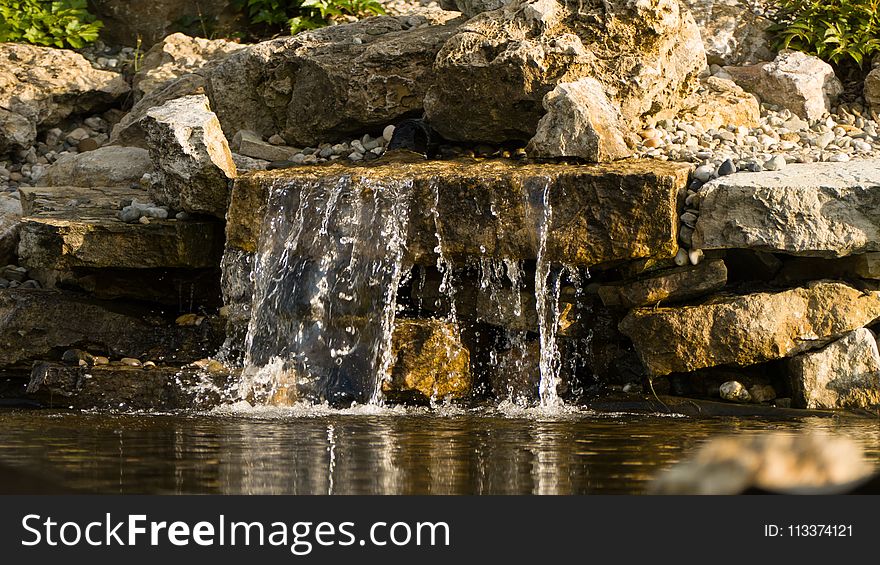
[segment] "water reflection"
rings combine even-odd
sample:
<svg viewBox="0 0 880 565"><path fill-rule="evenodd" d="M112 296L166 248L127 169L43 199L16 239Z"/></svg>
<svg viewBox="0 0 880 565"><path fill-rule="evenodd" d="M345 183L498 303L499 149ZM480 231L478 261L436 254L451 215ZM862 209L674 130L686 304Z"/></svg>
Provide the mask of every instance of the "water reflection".
<svg viewBox="0 0 880 565"><path fill-rule="evenodd" d="M463 414L451 417L322 414L315 417L263 418L152 415L148 416L10 411L0 411L0 462L43 473L73 488L110 493L358 494L571 494L644 492L649 479L713 434L754 432L769 429L788 430L817 429L845 434L861 443L874 463L880 463L880 428L874 419L807 419L796 422L769 422L739 419L695 420L632 416L604 417L592 416L553 420Z"/></svg>

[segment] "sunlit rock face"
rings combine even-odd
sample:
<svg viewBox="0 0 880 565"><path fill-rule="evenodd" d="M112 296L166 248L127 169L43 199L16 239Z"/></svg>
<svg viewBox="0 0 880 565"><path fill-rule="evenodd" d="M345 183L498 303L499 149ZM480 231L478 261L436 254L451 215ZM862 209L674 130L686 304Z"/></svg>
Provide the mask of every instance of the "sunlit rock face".
<svg viewBox="0 0 880 565"><path fill-rule="evenodd" d="M690 12L681 8L677 0L567 0L515 0L500 9L482 13L463 24L438 53L434 67L434 82L425 99L425 111L432 126L449 139L463 141L502 142L516 139L527 141L533 136L544 111L541 100L559 84L589 77L599 81L610 101L619 106L624 122L635 127L646 117L665 109L676 109L695 85L694 78L707 65L699 30Z"/></svg>
<svg viewBox="0 0 880 565"><path fill-rule="evenodd" d="M402 381L392 368L396 360L419 358L419 354L392 350L398 287L413 265L440 266L443 272L480 260L534 261L538 323L554 356L560 278L552 266L571 268L615 264L634 259L671 258L677 250L677 195L687 181L688 166L624 161L606 166L532 165L486 161L397 163L361 167L334 165L249 174L237 179L227 220L227 245L224 260L223 287L229 315L229 351L239 351L244 368L243 395L270 402L277 397L279 383L297 390L284 399L353 400L366 401L381 390L386 375L392 374L392 387ZM458 367L466 353L450 356ZM447 394L460 394L460 382Z"/></svg>

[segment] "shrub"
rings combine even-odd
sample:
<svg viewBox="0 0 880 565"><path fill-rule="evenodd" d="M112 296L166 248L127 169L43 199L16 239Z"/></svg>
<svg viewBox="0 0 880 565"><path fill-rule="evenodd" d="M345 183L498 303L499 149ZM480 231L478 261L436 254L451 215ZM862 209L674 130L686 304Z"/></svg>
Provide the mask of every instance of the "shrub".
<svg viewBox="0 0 880 565"><path fill-rule="evenodd" d="M99 31L103 24L87 11L86 0L61 0L57 1L35 0L0 0L0 42L23 42L47 46L80 48L97 39Z"/></svg>
<svg viewBox="0 0 880 565"><path fill-rule="evenodd" d="M777 36L776 47L794 49L815 55L827 62L837 65L854 63L859 67L868 62L874 54L880 53L880 0L778 0L775 12L770 15L774 23L770 30Z"/></svg>
<svg viewBox="0 0 880 565"><path fill-rule="evenodd" d="M304 30L317 28L338 22L346 16L364 17L385 14L385 9L375 0L235 0L235 5L244 10L251 25L272 32L287 32L294 34Z"/></svg>

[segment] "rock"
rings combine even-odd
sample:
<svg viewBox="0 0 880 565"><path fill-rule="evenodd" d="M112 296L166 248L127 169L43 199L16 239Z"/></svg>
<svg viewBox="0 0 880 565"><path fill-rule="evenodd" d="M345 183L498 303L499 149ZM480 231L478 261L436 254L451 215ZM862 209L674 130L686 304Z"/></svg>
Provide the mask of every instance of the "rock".
<svg viewBox="0 0 880 565"><path fill-rule="evenodd" d="M709 181L715 173L715 167L711 165L701 165L694 170L693 177L697 180L704 183Z"/></svg>
<svg viewBox="0 0 880 565"><path fill-rule="evenodd" d="M73 51L13 43L0 43L0 155L16 148L28 149L36 143L37 129L55 125L74 113L96 113L108 108L130 90L122 75L113 72L97 70L81 55Z"/></svg>
<svg viewBox="0 0 880 565"><path fill-rule="evenodd" d="M692 240L694 248L709 249L740 248L818 257L837 257L880 250L880 167L877 160L862 160L845 165L830 163L792 164L779 171L752 173L738 173L713 180L701 189L700 214Z"/></svg>
<svg viewBox="0 0 880 565"><path fill-rule="evenodd" d="M752 8L752 4L745 0L683 0L682 2L692 13L699 28L709 64L728 65L752 64L772 60L775 54L771 48L773 39L768 29L772 25L772 21L762 15L757 14Z"/></svg>
<svg viewBox="0 0 880 565"><path fill-rule="evenodd" d="M496 10L510 3L510 0L441 0L440 5L445 10L451 10L460 12L467 17L471 18L480 13Z"/></svg>
<svg viewBox="0 0 880 565"><path fill-rule="evenodd" d="M751 402L760 404L772 401L776 399L776 392L773 386L764 384L756 384L749 387L748 392L751 399Z"/></svg>
<svg viewBox="0 0 880 565"><path fill-rule="evenodd" d="M731 159L727 159L720 165L717 172L718 176L725 176L733 173L737 170L735 165Z"/></svg>
<svg viewBox="0 0 880 565"><path fill-rule="evenodd" d="M35 363L27 389L28 396L49 407L69 408L84 410L96 409L129 410L190 410L210 409L228 399L220 392L234 386L234 378L227 369L224 374L205 374L195 369L176 366L157 366L148 371L143 370L153 362L149 361L143 367L104 363L91 367L74 367L45 362Z"/></svg>
<svg viewBox="0 0 880 565"><path fill-rule="evenodd" d="M777 171L783 169L786 165L786 161L783 155L775 155L768 160L763 163L763 169L767 171Z"/></svg>
<svg viewBox="0 0 880 565"><path fill-rule="evenodd" d="M20 200L7 193L0 193L0 264L13 262L15 258L18 245L22 211Z"/></svg>
<svg viewBox="0 0 880 565"><path fill-rule="evenodd" d="M793 400L797 407L812 409L858 408L869 409L880 406L880 356L874 333L865 328L860 328L819 350L802 354L788 360L788 370L792 382Z"/></svg>
<svg viewBox="0 0 880 565"><path fill-rule="evenodd" d="M116 268L121 269L172 268L212 268L219 263L223 242L222 223L206 221L181 222L157 221L146 226L123 223L116 218L119 200L143 198L144 191L136 189L51 187L50 188L21 188L23 214L19 252L22 263L30 267L60 270L76 268ZM143 208L135 214L140 218L147 208Z"/></svg>
<svg viewBox="0 0 880 565"><path fill-rule="evenodd" d="M236 165L237 173L241 173L258 170L266 170L270 163L271 162L240 155L236 153L232 153L233 161Z"/></svg>
<svg viewBox="0 0 880 565"><path fill-rule="evenodd" d="M133 147L106 146L87 153L65 155L48 167L38 182L38 186L64 186L97 187L128 186L139 181L146 174L153 170L148 151L144 149Z"/></svg>
<svg viewBox="0 0 880 565"><path fill-rule="evenodd" d="M742 67L724 66L725 71L732 76L734 81L745 90L756 95L764 102L778 105L788 109L798 116L808 120L817 120L827 115L843 90L841 82L837 79L831 66L818 58L798 51L782 51L772 62Z"/></svg>
<svg viewBox="0 0 880 565"><path fill-rule="evenodd" d="M606 98L601 83L591 78L584 78L572 83L560 83L543 98L543 106L547 112L538 123L536 133L525 150L533 157L579 157L590 162L606 162L628 157L631 153L625 142L626 132L621 123L619 109Z"/></svg>
<svg viewBox="0 0 880 565"><path fill-rule="evenodd" d="M67 349L62 355L62 362L72 365L80 365L89 366L94 364L95 358L90 353L77 349Z"/></svg>
<svg viewBox="0 0 880 565"><path fill-rule="evenodd" d="M230 33L240 29L233 22L237 15L228 0L200 0L195 3L172 0L156 0L146 3L133 3L127 0L90 0L89 8L104 24L101 33L102 40L111 45L139 46L143 49L148 49L172 31L178 30L187 21L198 22L194 27L203 33L201 25L207 24L219 34Z"/></svg>
<svg viewBox="0 0 880 565"><path fill-rule="evenodd" d="M253 132L242 130L235 134L232 144L232 150L239 154L255 159L266 161L287 161L292 159L298 152L295 148L270 144L263 141L259 135Z"/></svg>
<svg viewBox="0 0 880 565"><path fill-rule="evenodd" d="M141 59L139 69L133 79L133 86L137 100L138 99L164 86L170 81L203 68L207 62L222 59L246 46L221 39L214 40L188 36L182 33L173 33L152 46Z"/></svg>
<svg viewBox="0 0 880 565"><path fill-rule="evenodd" d="M141 360L134 358L124 357L118 362L123 365L131 367L141 367L142 365Z"/></svg>
<svg viewBox="0 0 880 565"><path fill-rule="evenodd" d="M737 381L728 381L721 384L719 390L721 398L728 401L741 403L745 403L751 401L751 395L741 383Z"/></svg>
<svg viewBox="0 0 880 565"><path fill-rule="evenodd" d="M118 304L90 299L80 293L27 289L5 289L0 294L0 317L4 322L0 327L0 340L5 345L0 350L0 367L29 366L33 360L57 358L63 350L74 348L100 353L116 358L125 356L159 358L189 362L202 358L219 347L222 337L206 324L198 328L179 328L155 319L150 309L129 304L121 309Z"/></svg>
<svg viewBox="0 0 880 565"><path fill-rule="evenodd" d="M555 0L514 0L500 10L480 14L463 24L438 53L434 65L434 81L423 102L428 121L442 136L450 140L498 143L532 138L544 113L542 99L558 85L589 77L599 82L609 100L620 107L623 123L635 130L644 118L661 110L680 107L692 87L693 79L705 66L705 57L698 30L691 14L681 9L677 0L657 0L649 3L614 0L593 6L588 13L580 13Z"/></svg>
<svg viewBox="0 0 880 565"><path fill-rule="evenodd" d="M713 76L701 80L699 90L683 104L684 108L679 114L680 118L688 123L701 126L705 130L731 126L758 127L760 120L760 104L755 96L746 92L732 81Z"/></svg>
<svg viewBox="0 0 880 565"><path fill-rule="evenodd" d="M723 288L727 281L727 270L723 260L705 261L699 265L660 271L653 271L639 279L610 285L599 286L598 293L605 306L628 308L646 305L656 305L662 301L673 302L695 297Z"/></svg>
<svg viewBox="0 0 880 565"><path fill-rule="evenodd" d="M151 187L150 194L158 203L186 212L209 214L224 219L229 199L230 185L228 181L236 177L236 170L228 144L215 114L211 112L207 97L201 95L180 98L148 111L141 123L149 143L151 160L159 175L159 181Z"/></svg>
<svg viewBox="0 0 880 565"><path fill-rule="evenodd" d="M880 114L880 66L870 71L865 78L863 92L864 99L871 110Z"/></svg>
<svg viewBox="0 0 880 565"><path fill-rule="evenodd" d="M757 293L740 296L718 296L699 305L683 307L638 308L630 312L620 323L620 330L631 339L643 363L650 373L657 376L677 372L689 372L700 368L728 364L744 366L792 356L824 345L855 329L871 323L880 316L880 294L873 292L866 293L843 283L821 281L799 288L773 293Z"/></svg>
<svg viewBox="0 0 880 565"><path fill-rule="evenodd" d="M179 326L197 326L201 325L205 318L196 314L191 313L187 314L183 314L175 319L175 323Z"/></svg>
<svg viewBox="0 0 880 565"><path fill-rule="evenodd" d="M465 397L470 392L472 385L469 351L459 341L456 328L452 324L436 320L396 320L392 345L392 365L389 376L382 384L383 395L393 401L421 400L446 400Z"/></svg>
<svg viewBox="0 0 880 565"><path fill-rule="evenodd" d="M800 492L843 485L869 476L873 471L861 448L850 438L813 432L800 433L776 432L765 432L760 434L741 435L711 439L694 455L687 460L674 466L658 478L650 490L654 494L699 494L706 495L739 494L751 487L780 492Z"/></svg>

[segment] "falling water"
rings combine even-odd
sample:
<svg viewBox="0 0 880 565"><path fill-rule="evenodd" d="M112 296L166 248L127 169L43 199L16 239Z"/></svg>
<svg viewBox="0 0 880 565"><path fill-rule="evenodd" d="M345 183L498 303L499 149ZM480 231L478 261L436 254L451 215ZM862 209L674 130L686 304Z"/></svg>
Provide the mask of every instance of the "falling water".
<svg viewBox="0 0 880 565"><path fill-rule="evenodd" d="M448 320L456 329L460 328L455 300L456 289L454 282L454 266L451 260L446 254L444 250L444 244L442 234L442 222L439 212L439 183L433 180L431 182L434 199L433 205L430 211L434 222L435 232L435 237L438 243L433 250L437 257L436 266L442 277L439 289L440 294L446 298L449 305L449 309Z"/></svg>
<svg viewBox="0 0 880 565"><path fill-rule="evenodd" d="M257 403L287 403L300 398L338 403L354 401L380 403L381 383L390 364L390 350L398 285L401 279L408 206L406 199L411 192L411 182L386 182L379 186L367 179L345 176L332 181L301 180L278 183L271 188L266 219L261 233L254 272L254 292L245 348L246 352L242 396L252 396Z"/></svg>

